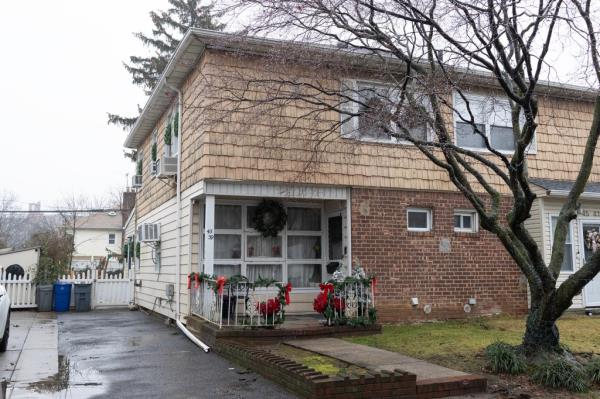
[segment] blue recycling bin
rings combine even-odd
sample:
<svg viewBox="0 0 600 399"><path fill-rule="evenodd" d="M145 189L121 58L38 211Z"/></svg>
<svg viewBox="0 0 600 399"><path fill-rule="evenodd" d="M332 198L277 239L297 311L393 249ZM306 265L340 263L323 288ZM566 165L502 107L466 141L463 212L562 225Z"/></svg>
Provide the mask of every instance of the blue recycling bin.
<svg viewBox="0 0 600 399"><path fill-rule="evenodd" d="M64 282L58 282L54 284L54 298L53 307L55 312L64 312L69 311L70 304L71 290L71 284Z"/></svg>

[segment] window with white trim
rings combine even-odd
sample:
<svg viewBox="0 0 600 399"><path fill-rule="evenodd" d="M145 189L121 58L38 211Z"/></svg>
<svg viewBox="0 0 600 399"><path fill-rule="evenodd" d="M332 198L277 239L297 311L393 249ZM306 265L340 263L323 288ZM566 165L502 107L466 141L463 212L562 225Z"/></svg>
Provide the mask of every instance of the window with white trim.
<svg viewBox="0 0 600 399"><path fill-rule="evenodd" d="M432 213L430 209L420 208L408 208L407 211L407 229L410 231L415 231L426 232L432 230Z"/></svg>
<svg viewBox="0 0 600 399"><path fill-rule="evenodd" d="M572 234L571 223L569 223L567 230L567 236L565 242L564 252L564 256L560 271L567 273L573 272L573 253ZM552 249L553 243L554 235L558 218L558 216L551 216L551 233L550 246Z"/></svg>
<svg viewBox="0 0 600 399"><path fill-rule="evenodd" d="M347 99L342 99L342 108L353 114L359 115L349 119L349 115L341 112L342 126L342 135L347 138L352 138L367 141L386 143L398 143L407 144L411 142L393 136L393 134L401 134L404 130L398 126L400 124L409 131L411 137L425 141L429 140L429 130L423 117L419 113L406 107L406 112L397 113L397 106L400 96L397 87L380 83L366 82L349 80L343 82L343 94ZM425 98L418 97L414 100L426 104Z"/></svg>
<svg viewBox="0 0 600 399"><path fill-rule="evenodd" d="M322 257L322 216L320 207L298 207L287 207L287 267L288 280L294 287L316 287L322 282L323 270L321 261Z"/></svg>
<svg viewBox="0 0 600 399"><path fill-rule="evenodd" d="M454 116L455 130L455 144L461 147L476 150L487 150L485 143L485 137L489 142L491 147L502 152L510 153L515 150L515 141L513 131L511 110L508 98L500 96L493 96L469 93L463 93L465 99L459 93L454 93L455 112ZM535 136L529 149L530 151L535 149ZM521 113L521 125L525 119Z"/></svg>
<svg viewBox="0 0 600 399"><path fill-rule="evenodd" d="M108 242L110 245L114 245L116 241L116 235L114 233L110 233L108 236Z"/></svg>
<svg viewBox="0 0 600 399"><path fill-rule="evenodd" d="M464 211L458 210L454 212L454 231L459 232L466 232L473 233L478 231L477 214L475 211Z"/></svg>

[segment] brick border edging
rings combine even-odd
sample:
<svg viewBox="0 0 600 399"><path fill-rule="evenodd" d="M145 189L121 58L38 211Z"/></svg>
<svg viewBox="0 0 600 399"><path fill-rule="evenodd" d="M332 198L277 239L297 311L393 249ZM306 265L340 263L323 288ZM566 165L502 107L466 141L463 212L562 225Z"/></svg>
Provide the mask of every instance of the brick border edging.
<svg viewBox="0 0 600 399"><path fill-rule="evenodd" d="M436 378L420 380L417 383L417 393L419 399L428 399L439 398L485 392L487 389L487 379L477 375L466 375L468 376L463 376Z"/></svg>
<svg viewBox="0 0 600 399"><path fill-rule="evenodd" d="M238 343L220 340L213 348L219 354L276 382L292 392L304 398L341 399L350 398L357 399L376 398L380 399L403 398L417 398L417 392L416 375L398 369L393 372L369 372L367 376L342 378L328 376L294 361L271 353L264 350L248 347Z"/></svg>

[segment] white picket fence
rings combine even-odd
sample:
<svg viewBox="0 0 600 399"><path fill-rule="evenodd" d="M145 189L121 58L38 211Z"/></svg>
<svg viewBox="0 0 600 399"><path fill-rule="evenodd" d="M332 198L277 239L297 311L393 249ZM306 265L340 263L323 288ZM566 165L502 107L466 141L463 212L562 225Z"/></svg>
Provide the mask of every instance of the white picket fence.
<svg viewBox="0 0 600 399"><path fill-rule="evenodd" d="M59 281L73 284L78 283L92 283L92 309L102 307L127 306L132 299L133 289L133 276L129 275L127 270L120 274L116 275L110 275L105 272L94 270L90 270L84 273L74 273L70 275L64 275L59 278ZM37 307L35 295L36 286L32 281L31 275L27 275L19 277L12 274L8 274L2 269L0 269L0 284L4 285L11 300L11 306L16 309L21 308L33 308ZM71 306L75 305L74 296L74 291L72 288L71 293Z"/></svg>

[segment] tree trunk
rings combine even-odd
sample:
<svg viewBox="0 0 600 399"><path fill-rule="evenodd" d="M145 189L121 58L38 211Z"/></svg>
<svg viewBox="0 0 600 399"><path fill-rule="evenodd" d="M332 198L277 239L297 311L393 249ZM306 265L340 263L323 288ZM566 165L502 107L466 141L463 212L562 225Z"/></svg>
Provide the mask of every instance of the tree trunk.
<svg viewBox="0 0 600 399"><path fill-rule="evenodd" d="M526 328L523 340L523 347L527 356L534 356L542 352L553 352L560 349L559 331L556 323L557 317L551 308L554 301L551 295L546 294L540 301L535 301L532 297L532 306L527 317Z"/></svg>

